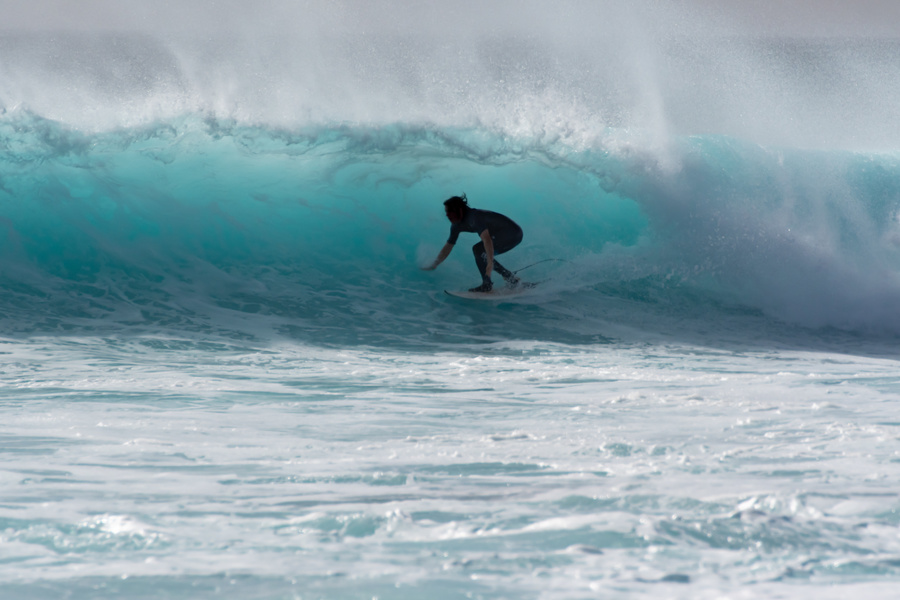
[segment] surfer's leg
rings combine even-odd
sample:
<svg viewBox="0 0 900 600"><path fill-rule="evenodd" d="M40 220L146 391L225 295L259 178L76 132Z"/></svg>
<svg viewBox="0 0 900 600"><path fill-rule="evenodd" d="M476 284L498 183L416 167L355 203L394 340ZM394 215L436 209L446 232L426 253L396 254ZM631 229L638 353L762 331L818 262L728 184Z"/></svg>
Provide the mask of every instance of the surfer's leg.
<svg viewBox="0 0 900 600"><path fill-rule="evenodd" d="M486 274L487 260L485 248L483 242L479 242L472 247L475 258L476 264L482 277L483 282L487 285L491 285L491 280ZM496 260L495 262L495 269L496 267Z"/></svg>
<svg viewBox="0 0 900 600"><path fill-rule="evenodd" d="M487 259L483 241L473 245L473 253L475 257L476 264L482 277L483 282L482 285L475 288L472 288L468 291L483 292L491 292L493 285L491 279L486 276Z"/></svg>
<svg viewBox="0 0 900 600"><path fill-rule="evenodd" d="M494 244L494 251L495 255L494 264L494 270L499 274L511 285L515 286L519 281L517 277L510 271L501 265L496 259L496 255L502 254L516 247L523 240L523 233L521 229L517 227L513 230L504 230L500 232L498 236L492 236L492 240Z"/></svg>
<svg viewBox="0 0 900 600"><path fill-rule="evenodd" d="M512 278L515 278L514 274L499 263L495 257L494 262L494 270L499 274L506 280L508 281Z"/></svg>
<svg viewBox="0 0 900 600"><path fill-rule="evenodd" d="M473 245L473 252L480 273L483 281L483 286L489 290L492 288L492 282L490 278L486 276L487 259L483 241ZM493 269L506 281L512 286L518 285L519 280L514 274L497 261L495 256L493 263Z"/></svg>
<svg viewBox="0 0 900 600"><path fill-rule="evenodd" d="M520 244L523 238L523 233L520 227L504 229L492 234L491 236L494 248L494 254L497 255L507 252Z"/></svg>

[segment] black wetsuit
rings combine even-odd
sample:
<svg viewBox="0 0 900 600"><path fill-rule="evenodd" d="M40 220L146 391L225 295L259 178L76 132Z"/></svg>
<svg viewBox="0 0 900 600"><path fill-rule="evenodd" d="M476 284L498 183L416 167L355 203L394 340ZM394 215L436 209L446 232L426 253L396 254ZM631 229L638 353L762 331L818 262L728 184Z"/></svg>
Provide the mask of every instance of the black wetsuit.
<svg viewBox="0 0 900 600"><path fill-rule="evenodd" d="M460 232L470 232L480 234L487 228L492 239L495 256L507 252L519 244L523 238L523 232L520 226L506 216L495 212L470 208L460 222L451 225L450 236L446 242L455 245ZM480 241L472 247L476 262L485 284L490 284L490 278L486 276L487 258L483 241ZM515 280L514 274L494 260L494 268L506 281Z"/></svg>

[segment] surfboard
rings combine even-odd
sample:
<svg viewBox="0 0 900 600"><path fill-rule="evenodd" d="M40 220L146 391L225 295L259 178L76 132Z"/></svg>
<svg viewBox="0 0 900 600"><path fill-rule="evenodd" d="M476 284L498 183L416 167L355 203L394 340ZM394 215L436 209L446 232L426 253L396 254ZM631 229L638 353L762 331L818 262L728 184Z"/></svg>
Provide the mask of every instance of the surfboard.
<svg viewBox="0 0 900 600"><path fill-rule="evenodd" d="M501 300L523 295L534 289L538 283L531 283L523 282L515 287L495 287L491 292L474 292L466 290L444 290L446 294L459 298L474 300Z"/></svg>

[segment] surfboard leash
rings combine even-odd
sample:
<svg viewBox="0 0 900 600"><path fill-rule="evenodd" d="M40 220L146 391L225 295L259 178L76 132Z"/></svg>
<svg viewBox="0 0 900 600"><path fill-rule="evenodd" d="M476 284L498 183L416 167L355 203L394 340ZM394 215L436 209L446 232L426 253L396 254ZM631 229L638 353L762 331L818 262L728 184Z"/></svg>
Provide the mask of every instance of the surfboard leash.
<svg viewBox="0 0 900 600"><path fill-rule="evenodd" d="M537 265L547 262L570 262L564 259L554 258L550 258L548 259L544 259L521 268L512 273L517 274L522 271Z"/></svg>

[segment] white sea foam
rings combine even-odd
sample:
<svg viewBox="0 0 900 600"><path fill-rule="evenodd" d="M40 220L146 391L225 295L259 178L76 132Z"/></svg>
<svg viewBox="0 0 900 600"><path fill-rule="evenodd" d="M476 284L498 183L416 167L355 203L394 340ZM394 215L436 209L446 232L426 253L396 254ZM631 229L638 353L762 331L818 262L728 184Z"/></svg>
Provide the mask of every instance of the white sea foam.
<svg viewBox="0 0 900 600"><path fill-rule="evenodd" d="M470 592L499 597L588 597L599 591L641 597L714 597L718 594L750 598L826 593L835 584L879 593L881 581L897 579L897 470L894 359L809 351L715 351L685 344L620 344L580 347L533 343L421 353L315 348L289 343L244 347L241 351L143 350L141 363L127 364L134 351L109 352L110 340L83 338L76 344L55 344L52 339L6 342L3 416L6 451L3 507L5 555L16 560L0 568L0 580L27 598L40 585L89 597L95 581L118 581L107 588L146 598L160 576L168 579L173 598L212 580L234 581L215 592L229 598L268 588L274 594L360 594L387 588L422 594L438 579L449 586L435 598Z"/></svg>

